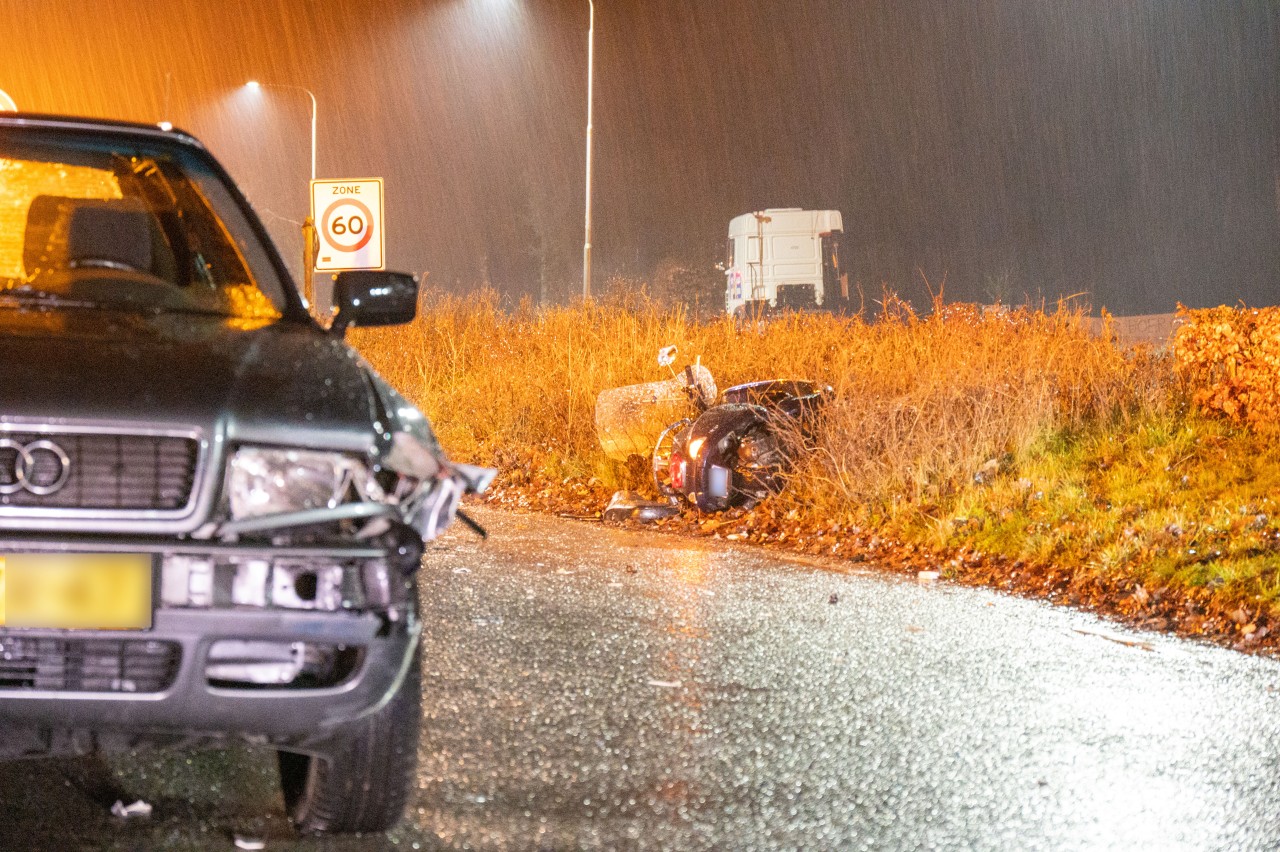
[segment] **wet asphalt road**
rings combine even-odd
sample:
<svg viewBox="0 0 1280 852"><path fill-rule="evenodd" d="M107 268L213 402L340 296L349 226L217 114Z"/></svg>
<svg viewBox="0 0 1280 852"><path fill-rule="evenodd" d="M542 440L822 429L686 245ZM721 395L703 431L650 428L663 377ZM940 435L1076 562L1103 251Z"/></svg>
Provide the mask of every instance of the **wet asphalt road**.
<svg viewBox="0 0 1280 852"><path fill-rule="evenodd" d="M830 573L818 562L716 543L605 529L595 524L477 511L493 536L483 544L459 530L433 549L424 578L426 719L417 792L404 825L388 837L322 842L293 839L282 812L272 757L247 750L120 757L105 765L36 763L0 766L0 849L231 849L234 832L265 838L269 849L1112 849L1274 849L1280 847L1280 664L1169 638L1129 633L1079 613L991 593L875 575ZM120 792L155 804L153 819L121 824L100 803Z"/></svg>

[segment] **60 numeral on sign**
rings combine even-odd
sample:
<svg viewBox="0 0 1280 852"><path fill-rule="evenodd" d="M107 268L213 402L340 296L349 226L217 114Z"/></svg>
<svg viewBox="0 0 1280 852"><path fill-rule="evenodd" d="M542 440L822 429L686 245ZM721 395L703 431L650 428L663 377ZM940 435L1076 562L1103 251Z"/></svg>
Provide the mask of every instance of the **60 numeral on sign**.
<svg viewBox="0 0 1280 852"><path fill-rule="evenodd" d="M364 228L364 221L359 215L351 215L346 223L343 222L343 217L336 217L333 221L332 229L334 234L339 235L343 235L349 232L352 234L360 234Z"/></svg>

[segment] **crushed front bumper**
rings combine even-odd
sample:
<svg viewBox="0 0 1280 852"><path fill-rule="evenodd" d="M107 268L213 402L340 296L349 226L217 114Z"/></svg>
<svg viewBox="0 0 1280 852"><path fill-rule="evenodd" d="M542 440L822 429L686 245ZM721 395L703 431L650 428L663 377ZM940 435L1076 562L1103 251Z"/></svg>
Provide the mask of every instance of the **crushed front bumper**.
<svg viewBox="0 0 1280 852"><path fill-rule="evenodd" d="M42 688L39 680L0 687L0 735L19 743L0 752L55 752L68 750L66 742L78 740L73 750L84 750L86 743L198 742L240 740L318 753L340 726L380 708L398 690L417 647L420 631L413 583L402 578L392 581L390 599L380 606L328 611L242 606L225 602L204 607L166 606L160 596L166 559L199 556L220 561L281 559L345 564L358 574L365 565L386 564L388 554L376 547L279 547L187 541L90 537L0 536L0 554L27 552L92 553L144 553L153 555L153 620L149 629L122 631L0 629L0 668L8 649L63 648L75 660L75 648L117 647L134 643L146 653L166 645L177 657L161 688L131 692L132 687L96 689ZM355 662L335 683L318 685L230 684L209 676L210 651L218 643L356 649Z"/></svg>

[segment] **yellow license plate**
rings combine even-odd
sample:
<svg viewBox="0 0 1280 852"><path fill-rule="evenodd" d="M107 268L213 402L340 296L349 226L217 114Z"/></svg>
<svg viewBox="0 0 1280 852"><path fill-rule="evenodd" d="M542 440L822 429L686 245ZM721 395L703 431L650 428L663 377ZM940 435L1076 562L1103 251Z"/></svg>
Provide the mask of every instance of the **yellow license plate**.
<svg viewBox="0 0 1280 852"><path fill-rule="evenodd" d="M152 605L152 557L144 554L24 554L0 555L0 626L26 628L127 630L151 627Z"/></svg>

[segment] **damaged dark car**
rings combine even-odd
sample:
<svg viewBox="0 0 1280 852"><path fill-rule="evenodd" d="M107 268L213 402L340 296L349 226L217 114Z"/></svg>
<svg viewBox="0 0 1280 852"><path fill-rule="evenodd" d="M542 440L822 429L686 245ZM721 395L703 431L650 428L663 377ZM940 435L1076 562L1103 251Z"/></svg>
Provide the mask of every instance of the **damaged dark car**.
<svg viewBox="0 0 1280 852"><path fill-rule="evenodd" d="M346 272L335 279L336 321L328 330L313 320L264 229L230 178L198 142L183 133L138 125L13 114L0 117L0 532L0 758L45 757L161 745L200 746L247 743L278 750L282 785L292 820L306 834L383 830L398 820L413 784L421 700L416 580L424 545L454 519L462 494L485 489L492 472L449 462L424 418L341 340L344 328L402 323L412 318L418 290L412 277L388 272Z"/></svg>

